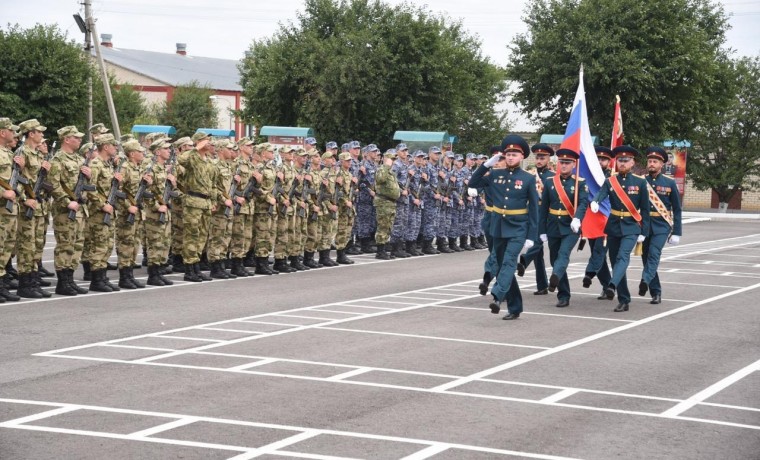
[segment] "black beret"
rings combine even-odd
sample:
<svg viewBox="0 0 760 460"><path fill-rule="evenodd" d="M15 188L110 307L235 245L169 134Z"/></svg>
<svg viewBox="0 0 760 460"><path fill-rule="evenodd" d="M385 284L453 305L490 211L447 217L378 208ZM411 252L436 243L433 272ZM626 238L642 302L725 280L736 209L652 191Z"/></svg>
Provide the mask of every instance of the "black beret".
<svg viewBox="0 0 760 460"><path fill-rule="evenodd" d="M501 147L499 146L494 146L490 147L490 154L493 155L493 154L501 151Z"/></svg>
<svg viewBox="0 0 760 460"><path fill-rule="evenodd" d="M501 151L505 153L509 151L521 151L526 159L530 154L530 148L528 144L523 137L513 134L508 134L503 140L501 146Z"/></svg>
<svg viewBox="0 0 760 460"><path fill-rule="evenodd" d="M656 158L661 160L664 162L668 162L668 156L664 149L660 147L656 146L652 146L647 148L646 152L647 158Z"/></svg>
<svg viewBox="0 0 760 460"><path fill-rule="evenodd" d="M555 153L554 149L547 145L548 144L541 143L537 143L531 147L531 151L536 154L539 154L554 155Z"/></svg>

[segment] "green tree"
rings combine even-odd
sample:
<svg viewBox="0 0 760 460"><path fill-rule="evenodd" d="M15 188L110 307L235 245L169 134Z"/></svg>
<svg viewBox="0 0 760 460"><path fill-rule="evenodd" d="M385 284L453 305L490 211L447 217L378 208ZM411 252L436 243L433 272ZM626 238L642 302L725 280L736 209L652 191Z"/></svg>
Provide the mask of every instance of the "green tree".
<svg viewBox="0 0 760 460"><path fill-rule="evenodd" d="M121 134L130 133L132 126L147 115L147 108L142 96L130 85L121 85L116 82L113 75L109 75L109 81L120 128ZM111 120L105 97L102 82L97 80L93 82L93 123L101 122L110 128Z"/></svg>
<svg viewBox="0 0 760 460"><path fill-rule="evenodd" d="M171 100L160 105L156 114L159 124L173 126L177 129L176 137L192 136L198 128L216 127L218 118L218 111L209 98L214 92L206 86L202 86L194 81L185 86L179 86L175 89Z"/></svg>
<svg viewBox="0 0 760 460"><path fill-rule="evenodd" d="M299 14L296 23L287 24L271 38L254 42L240 66L241 78L246 105L243 115L247 122L264 125L307 126L314 128L321 141L357 139L387 147L393 144L393 133L398 130L448 131L461 137L458 149L480 151L500 140L505 130L505 119L494 107L503 100L505 89L504 72L481 55L479 41L464 32L461 23L408 4L393 6L370 0L306 0L304 12Z"/></svg>
<svg viewBox="0 0 760 460"><path fill-rule="evenodd" d="M508 78L519 86L512 97L545 132L564 132L575 92L579 67L583 64L590 127L593 133L608 138L611 132L615 94L621 95L626 142L641 147L667 139L689 139L698 127L732 96L723 82L730 77L730 60L724 45L727 19L722 7L708 0L531 0L524 19L530 31L516 37L512 43Z"/></svg>
<svg viewBox="0 0 760 460"><path fill-rule="evenodd" d="M727 87L731 88L736 95L732 101L714 113L710 120L697 130L693 138L693 146L689 153L687 165L688 173L696 188L703 190L713 189L717 194L720 202L727 203L739 190L748 190L760 188L760 57L739 59L735 66L735 78L723 82Z"/></svg>
<svg viewBox="0 0 760 460"><path fill-rule="evenodd" d="M6 30L0 30L0 114L16 121L37 118L53 132L63 126L75 124L81 130L85 128L88 101L87 92L87 81L89 76L94 75L93 68L88 62L80 46L71 40L55 26L38 25L26 30L10 24Z"/></svg>

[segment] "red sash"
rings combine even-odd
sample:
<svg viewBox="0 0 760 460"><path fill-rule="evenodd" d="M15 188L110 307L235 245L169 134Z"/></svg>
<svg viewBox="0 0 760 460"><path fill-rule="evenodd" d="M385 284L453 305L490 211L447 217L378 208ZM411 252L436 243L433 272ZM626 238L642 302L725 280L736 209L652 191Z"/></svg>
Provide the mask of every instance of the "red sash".
<svg viewBox="0 0 760 460"><path fill-rule="evenodd" d="M571 218L574 218L575 213L575 209L566 192L561 182L559 173L553 176L553 183L558 195L560 200L565 208L568 212Z"/></svg>
<svg viewBox="0 0 760 460"><path fill-rule="evenodd" d="M614 175L609 177L609 180L616 194L635 221L641 225L641 221L642 219L641 215L624 190L618 181L616 176Z"/></svg>

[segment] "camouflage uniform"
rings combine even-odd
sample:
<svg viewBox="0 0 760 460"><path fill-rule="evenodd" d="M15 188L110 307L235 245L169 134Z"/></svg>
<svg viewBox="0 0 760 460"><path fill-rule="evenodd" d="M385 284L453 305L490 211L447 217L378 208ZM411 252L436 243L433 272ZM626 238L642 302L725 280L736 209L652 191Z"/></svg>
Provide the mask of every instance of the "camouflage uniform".
<svg viewBox="0 0 760 460"><path fill-rule="evenodd" d="M310 183L306 183L304 176L308 173L307 169L308 163L302 168L294 168L297 175L301 176L301 180L295 183L295 190L292 206L295 210L289 239L288 254L291 267L301 270L305 270L310 269L299 261L299 257L304 253L304 245L308 227L309 208L310 204L309 197L305 190L305 187L311 187ZM304 151L299 151L298 155L302 157L306 155ZM302 203L306 205L304 209Z"/></svg>
<svg viewBox="0 0 760 460"><path fill-rule="evenodd" d="M390 241L393 253L397 257L409 257L408 253L404 252L403 248L404 242L404 231L408 222L409 214L409 196L403 194L403 191L408 190L409 180L408 170L409 168L408 164L398 157L394 162L391 168L402 191L402 193L396 201L396 212L392 228Z"/></svg>
<svg viewBox="0 0 760 460"><path fill-rule="evenodd" d="M13 201L11 211L6 210L7 200L0 197L0 256L2 263L0 263L0 278L6 274L5 264L11 257L16 245L18 208L18 204ZM4 147L0 147L0 179L8 182L11 177L13 166L13 159L14 153L11 149ZM23 200L23 195L17 191L17 196L16 201ZM2 295L6 300L8 296ZM2 129L11 129L3 127ZM5 289L4 285L1 289Z"/></svg>
<svg viewBox="0 0 760 460"><path fill-rule="evenodd" d="M375 238L377 243L377 258L389 258L384 246L390 239L390 234L394 219L396 210L396 201L401 195L401 190L395 176L390 167L383 164L377 171L374 204L377 211L377 229ZM391 158L395 159L395 152L389 151L384 154L384 158Z"/></svg>
<svg viewBox="0 0 760 460"><path fill-rule="evenodd" d="M361 166L365 167L366 174L359 173L359 194L357 208L357 220L358 234L359 238L363 240L371 238L377 227L376 212L373 198L369 192L375 188L376 175L377 169L375 163L369 160L362 161Z"/></svg>
<svg viewBox="0 0 760 460"><path fill-rule="evenodd" d="M224 211L228 209L225 205L225 201L231 198L229 194L236 166L230 161L220 159L215 165L217 172L215 185L217 192L216 210L212 213L208 244L208 259L210 263L222 261L226 258L231 239L233 219L232 218L232 209L227 210L227 216Z"/></svg>
<svg viewBox="0 0 760 460"><path fill-rule="evenodd" d="M137 244L136 234L138 223L142 220L140 210L135 214L135 221L128 223L128 218L129 214L128 209L130 205L135 205L134 199L141 180L141 174L138 165L130 161L125 161L121 171L123 178L121 186L122 191L127 195L127 198L118 202L116 217L116 248L119 269L132 268L135 262L135 248Z"/></svg>
<svg viewBox="0 0 760 460"><path fill-rule="evenodd" d="M255 203L254 217L255 237L256 274L261 274L270 275L280 273L272 270L269 266L268 257L272 251L274 238L274 228L276 216L276 205L271 205L270 199L274 198L273 194L276 177L276 172L274 160L265 160L265 162L260 164L258 172L262 175L260 186L262 193L260 196L256 196ZM267 152L272 151L272 147L268 144L263 144L261 147L262 156Z"/></svg>
<svg viewBox="0 0 760 460"><path fill-rule="evenodd" d="M422 173L426 171L426 168L412 164L408 170L414 174L409 174L409 183L410 196L409 213L403 236L406 243L406 252L415 255L421 255L423 254L415 244L421 229L421 222L424 205L424 201L423 197L424 193L423 187L425 183L422 179ZM419 199L419 205L414 204L414 199Z"/></svg>
<svg viewBox="0 0 760 460"><path fill-rule="evenodd" d="M423 253L428 254L437 254L438 252L432 247L432 242L437 233L438 216L441 208L441 200L435 198L435 195L440 188L439 182L442 180L438 174L438 167L433 161L429 161L423 170L426 174L428 178L426 190L422 193L423 201L423 207L421 219L421 231L423 239Z"/></svg>
<svg viewBox="0 0 760 460"><path fill-rule="evenodd" d="M170 233L171 229L171 214L168 210L164 216L164 222L160 221L159 207L163 205L163 195L165 191L167 176L168 174L166 165L156 162L153 166L151 174L153 180L149 188L150 193L152 196L144 200L144 207L145 219L144 224L146 236L148 261L148 266L157 268L164 264L167 259L169 251L171 239Z"/></svg>
<svg viewBox="0 0 760 460"><path fill-rule="evenodd" d="M336 204L334 200L335 196L337 171L333 166L323 168L319 175L323 182L320 185L320 189L322 213L320 217L321 237L317 248L320 256L319 263L328 266L334 266L338 264L330 258L330 250L337 230L338 212L332 213L328 207ZM328 182L325 185L324 181Z"/></svg>
<svg viewBox="0 0 760 460"><path fill-rule="evenodd" d="M349 202L353 207L353 197L355 192L355 188L352 179L353 175L350 171L341 168L337 174L342 178L342 184L338 185L339 189L339 198L338 202L339 208L338 214L339 218L338 223L338 227L335 239L335 246L338 251L345 249L349 241L354 223L356 212L354 208L348 206Z"/></svg>
<svg viewBox="0 0 760 460"><path fill-rule="evenodd" d="M313 256L318 247L318 245L321 240L321 224L322 208L318 204L318 195L321 184L320 179L320 172L316 169L310 158L310 170L308 174L312 178L311 182L307 182L311 190L307 195L308 206L306 216L306 227L304 249L304 264L311 268L320 268L319 264L313 260ZM313 209L316 206L318 210Z"/></svg>
<svg viewBox="0 0 760 460"><path fill-rule="evenodd" d="M232 233L230 245L230 254L233 261L233 274L240 276L236 271L242 270L242 260L245 256L251 245L253 221L254 204L253 199L239 206L239 212L234 214L233 218ZM253 165L248 158L241 154L236 160L236 169L241 179L237 187L239 197L247 187L250 180L252 180ZM240 263L240 269L237 269L238 258Z"/></svg>
<svg viewBox="0 0 760 460"><path fill-rule="evenodd" d="M274 253L275 261L282 261L273 268L280 271L290 271L290 268L284 266L286 257L288 256L288 249L291 245L290 240L294 225L294 209L292 203L290 207L285 208L283 203L288 197L289 193L294 185L296 173L294 168L291 164L283 163L279 170L283 175L283 179L279 182L282 193L278 198L277 203L277 209L276 236L274 248Z"/></svg>

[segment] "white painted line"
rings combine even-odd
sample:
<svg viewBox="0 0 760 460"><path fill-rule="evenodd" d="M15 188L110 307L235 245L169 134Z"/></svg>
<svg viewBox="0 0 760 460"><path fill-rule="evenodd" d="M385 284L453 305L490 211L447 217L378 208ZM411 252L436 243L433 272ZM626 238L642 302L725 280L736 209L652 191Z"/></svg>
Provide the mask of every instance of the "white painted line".
<svg viewBox="0 0 760 460"><path fill-rule="evenodd" d="M723 285L717 284L693 283L684 282L668 281L662 281L661 279L660 284L676 284L680 286L685 286L683 285L689 286L712 287L726 288L735 289L740 286Z"/></svg>
<svg viewBox="0 0 760 460"><path fill-rule="evenodd" d="M668 417L675 417L690 409L699 403L711 397L736 382L760 369L760 360L759 360L730 375L701 391L663 412L662 415Z"/></svg>
<svg viewBox="0 0 760 460"><path fill-rule="evenodd" d="M143 430L132 433L128 435L131 438L142 438L150 436L166 431L194 423L198 421L198 419L194 417L188 417L176 420L159 425Z"/></svg>
<svg viewBox="0 0 760 460"><path fill-rule="evenodd" d="M7 428L15 428L26 423L40 420L71 412L78 410L78 407L66 405L68 406L61 407L43 412L19 418L0 423L0 427Z"/></svg>
<svg viewBox="0 0 760 460"><path fill-rule="evenodd" d="M333 318L315 317L302 315L282 314L274 314L271 316L278 317L289 317L296 318L311 319L325 321L332 321L336 319L337 318Z"/></svg>
<svg viewBox="0 0 760 460"><path fill-rule="evenodd" d="M350 312L344 311L332 310L321 308L314 308L316 309L312 309L312 311L319 312L326 312L335 313L353 316L363 316L364 314L365 313Z"/></svg>
<svg viewBox="0 0 760 460"><path fill-rule="evenodd" d="M184 340L189 340L206 342L221 343L225 342L224 340L210 339L199 338L182 336L170 336L160 335L161 333L156 333L153 337L173 339ZM190 328L193 329L198 329L197 327L195 328ZM189 329L185 331L191 330Z"/></svg>
<svg viewBox="0 0 760 460"><path fill-rule="evenodd" d="M344 306L359 308L372 309L384 311L388 312L391 311L395 311L395 309L394 308L386 307L375 307L363 305L358 305L352 302L348 302L350 303L342 303L339 305Z"/></svg>
<svg viewBox="0 0 760 460"><path fill-rule="evenodd" d="M383 300L366 300L366 301L383 303L394 304L409 306L415 305L418 303L412 302L402 302ZM439 299L431 299L434 300L441 300Z"/></svg>
<svg viewBox="0 0 760 460"><path fill-rule="evenodd" d="M713 403L701 402L697 405L701 405L717 407L732 409L748 411L760 412L760 408L752 407L740 406L723 404Z"/></svg>
<svg viewBox="0 0 760 460"><path fill-rule="evenodd" d="M547 313L535 312L524 312L520 315L525 315L552 316L572 318L587 319L606 321L624 322L627 323L634 322L634 320L626 320L613 318L595 317L590 316L568 315ZM447 305L436 305L435 308L442 308L455 309L470 310L480 312L482 312L486 309L478 307L470 307Z"/></svg>
<svg viewBox="0 0 760 460"><path fill-rule="evenodd" d="M231 371L240 371L268 364L273 363L278 361L278 359L272 358L267 358L256 362L243 364L238 366L231 367L224 370Z"/></svg>
<svg viewBox="0 0 760 460"><path fill-rule="evenodd" d="M514 367L588 343L639 326L709 303L713 302L738 294L750 291L760 287L760 282L753 285L696 302L671 310L611 329L571 342L564 344L554 348L508 362L498 366L478 372L467 377L444 384L434 388L434 390L441 391L446 391L474 380L480 379Z"/></svg>
<svg viewBox="0 0 760 460"><path fill-rule="evenodd" d="M281 326L294 327L298 327L302 325L274 322L260 321L237 319L239 320L230 320L225 322L240 322L256 324L261 324L274 325Z"/></svg>
<svg viewBox="0 0 760 460"><path fill-rule="evenodd" d="M339 381L351 377L363 374L374 370L371 368L357 368L357 369L332 376L327 378L328 381Z"/></svg>
<svg viewBox="0 0 760 460"><path fill-rule="evenodd" d="M578 391L577 389L567 388L560 391L543 399L539 402L546 403L555 403L572 395L577 393Z"/></svg>
<svg viewBox="0 0 760 460"><path fill-rule="evenodd" d="M580 295L581 296L592 296L594 297L599 296L599 293L585 292L581 292L573 291L572 296ZM695 300L674 299L667 297L663 297L661 301L668 301L686 303L694 302ZM632 296L632 300L635 299L640 299L644 297ZM528 291L530 289L520 289Z"/></svg>
<svg viewBox="0 0 760 460"><path fill-rule="evenodd" d="M243 330L237 329L220 328L214 327L199 327L195 329L198 330L206 330L217 331L234 332L252 334L261 334L264 332L258 331Z"/></svg>
<svg viewBox="0 0 760 460"><path fill-rule="evenodd" d="M363 460L359 458L348 457L328 456L330 455L312 454L299 452L295 452L287 450L279 450L270 453L270 455L284 456L289 457L302 458L316 460Z"/></svg>
<svg viewBox="0 0 760 460"><path fill-rule="evenodd" d="M411 299L420 300L433 301L437 300L441 300L441 299L425 297L416 297L405 295L403 296L394 296L394 297Z"/></svg>
<svg viewBox="0 0 760 460"><path fill-rule="evenodd" d="M367 330L346 328L339 328L327 326L320 326L315 329L351 332L394 336L433 340L450 341L454 342L478 344L502 346L546 350L550 348L546 347L535 346L496 342L471 340L465 339L461 339L413 334L397 333L382 331Z"/></svg>
<svg viewBox="0 0 760 460"><path fill-rule="evenodd" d="M433 456L443 452L451 448L447 445L443 444L434 444L412 454L404 457L400 460L422 460L427 459Z"/></svg>
<svg viewBox="0 0 760 460"><path fill-rule="evenodd" d="M161 351L165 352L176 351L176 349L163 348L153 347L145 347L141 346L125 345L114 343L110 344L104 344L98 346L119 348L134 349L153 351Z"/></svg>

